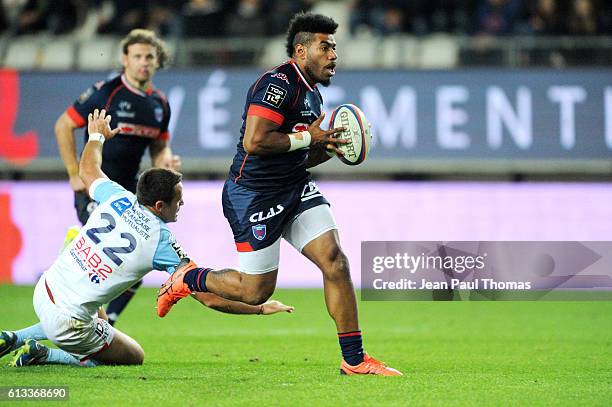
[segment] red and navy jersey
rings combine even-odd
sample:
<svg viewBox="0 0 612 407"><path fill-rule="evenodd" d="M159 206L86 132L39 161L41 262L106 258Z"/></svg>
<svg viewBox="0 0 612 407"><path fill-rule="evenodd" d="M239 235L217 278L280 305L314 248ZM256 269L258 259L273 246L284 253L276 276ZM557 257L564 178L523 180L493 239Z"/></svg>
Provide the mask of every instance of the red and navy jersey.
<svg viewBox="0 0 612 407"><path fill-rule="evenodd" d="M159 91L152 88L144 92L129 84L124 75L120 75L103 82L99 82L89 88L68 108L66 112L78 127L85 127L85 143L87 139L87 115L97 109L106 109L111 116L111 128L121 128L120 133L104 143L102 169L105 174L112 180L118 183L131 192L135 192L138 172L141 160L148 146L155 140L169 140L168 124L170 119L170 108L165 96Z"/></svg>
<svg viewBox="0 0 612 407"><path fill-rule="evenodd" d="M308 155L308 148L278 154L261 156L247 154L243 147L243 141L247 115L254 115L273 121L279 126L278 131L288 134L306 130L309 124L315 121L322 111L322 97L317 88L309 85L299 67L293 60L289 61L265 73L250 87L247 96L243 116L243 123L240 131L241 135L237 145L237 151L230 169L229 179L248 188L258 190L280 189L306 180L310 174L306 171L306 163Z"/></svg>

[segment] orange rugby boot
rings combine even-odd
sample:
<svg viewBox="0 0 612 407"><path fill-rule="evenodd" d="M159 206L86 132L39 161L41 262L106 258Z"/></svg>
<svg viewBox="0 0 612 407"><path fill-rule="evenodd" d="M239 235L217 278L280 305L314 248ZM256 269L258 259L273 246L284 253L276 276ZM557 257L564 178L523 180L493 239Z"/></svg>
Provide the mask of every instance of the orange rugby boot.
<svg viewBox="0 0 612 407"><path fill-rule="evenodd" d="M387 366L386 364L371 357L366 353L364 353L364 358L363 362L355 366L349 365L346 361L342 361L340 369L340 373L344 375L366 375L371 374L371 375L394 376L399 376L404 375L399 371Z"/></svg>
<svg viewBox="0 0 612 407"><path fill-rule="evenodd" d="M188 286L184 282L184 277L187 272L198 267L195 263L188 258L183 258L174 272L161 287L158 292L157 301L157 314L161 317L166 316L174 304L176 304L181 299L191 294L191 291Z"/></svg>

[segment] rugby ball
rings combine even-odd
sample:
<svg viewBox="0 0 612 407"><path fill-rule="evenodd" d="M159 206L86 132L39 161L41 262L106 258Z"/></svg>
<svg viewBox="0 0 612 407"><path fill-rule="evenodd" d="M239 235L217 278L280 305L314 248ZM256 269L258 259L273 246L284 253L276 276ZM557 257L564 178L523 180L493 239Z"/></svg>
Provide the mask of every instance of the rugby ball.
<svg viewBox="0 0 612 407"><path fill-rule="evenodd" d="M330 128L344 127L346 130L338 134L338 138L350 140L348 144L339 144L338 148L344 152L344 156L338 155L338 158L344 163L348 165L357 165L363 162L366 158L370 149L372 136L370 127L364 114L358 107L352 104L342 104L335 109L330 118Z"/></svg>

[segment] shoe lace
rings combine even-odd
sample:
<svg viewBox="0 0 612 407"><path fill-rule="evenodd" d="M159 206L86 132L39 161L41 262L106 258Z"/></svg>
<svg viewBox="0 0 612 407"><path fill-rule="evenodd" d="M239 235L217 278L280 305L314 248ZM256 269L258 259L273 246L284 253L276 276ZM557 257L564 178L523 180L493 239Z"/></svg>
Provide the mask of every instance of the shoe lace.
<svg viewBox="0 0 612 407"><path fill-rule="evenodd" d="M158 293L158 297L162 296L168 293L168 291L171 296L172 292L172 288L175 282L178 278L179 277L173 275L169 281L162 283Z"/></svg>
<svg viewBox="0 0 612 407"><path fill-rule="evenodd" d="M381 372L386 370L387 366L384 362L376 360L377 359L370 358L366 363L368 370L375 372Z"/></svg>

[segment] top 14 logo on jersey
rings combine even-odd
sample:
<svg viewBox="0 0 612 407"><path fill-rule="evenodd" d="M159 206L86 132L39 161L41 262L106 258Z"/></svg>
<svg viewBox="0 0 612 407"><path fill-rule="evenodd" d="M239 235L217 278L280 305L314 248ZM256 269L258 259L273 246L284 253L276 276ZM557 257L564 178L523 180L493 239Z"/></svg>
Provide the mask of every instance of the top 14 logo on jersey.
<svg viewBox="0 0 612 407"><path fill-rule="evenodd" d="M280 107L285 97L286 97L287 91L281 87L270 83L267 88L262 101L267 104L278 108Z"/></svg>

